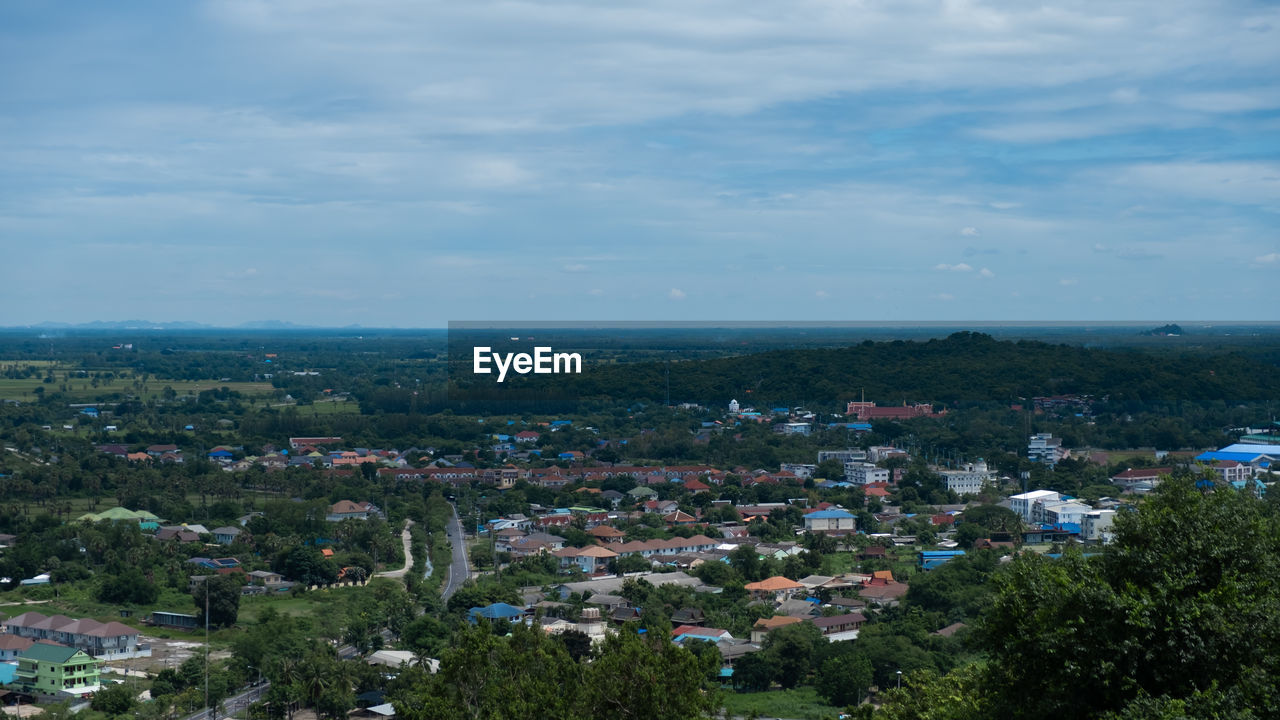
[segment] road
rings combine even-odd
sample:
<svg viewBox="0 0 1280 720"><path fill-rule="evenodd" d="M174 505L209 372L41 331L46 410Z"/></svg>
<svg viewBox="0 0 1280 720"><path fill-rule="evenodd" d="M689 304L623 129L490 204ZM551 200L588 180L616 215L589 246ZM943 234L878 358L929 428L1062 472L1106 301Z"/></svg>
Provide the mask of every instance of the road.
<svg viewBox="0 0 1280 720"><path fill-rule="evenodd" d="M401 535L405 560L404 567L400 569L387 571L376 573L375 577L398 578L403 578L411 568L413 564L413 557L411 551L411 540L410 527L414 524L410 518L406 523Z"/></svg>
<svg viewBox="0 0 1280 720"><path fill-rule="evenodd" d="M248 706L262 697L270 686L270 681L264 681L262 684L244 691L225 700L222 704L222 710L213 716L213 718L225 718L248 708ZM183 719L184 720L205 720L209 719L208 710L202 710Z"/></svg>
<svg viewBox="0 0 1280 720"><path fill-rule="evenodd" d="M446 583L442 593L442 598L447 601L462 585L470 577L470 570L466 552L466 546L461 523L457 511L456 505L450 503L453 514L451 521L447 524L446 533L452 548L452 558Z"/></svg>

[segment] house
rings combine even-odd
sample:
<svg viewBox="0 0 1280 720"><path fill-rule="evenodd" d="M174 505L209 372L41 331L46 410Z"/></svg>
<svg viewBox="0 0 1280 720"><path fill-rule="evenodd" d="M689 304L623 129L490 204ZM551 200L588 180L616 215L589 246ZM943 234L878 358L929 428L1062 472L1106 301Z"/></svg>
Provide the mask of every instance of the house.
<svg viewBox="0 0 1280 720"><path fill-rule="evenodd" d="M705 613L700 609L687 607L676 611L671 617L672 626L687 625L695 626L705 623Z"/></svg>
<svg viewBox="0 0 1280 720"><path fill-rule="evenodd" d="M296 450L305 446L322 447L337 446L342 444L342 437L291 437L289 440L290 449Z"/></svg>
<svg viewBox="0 0 1280 720"><path fill-rule="evenodd" d="M81 697L98 691L101 687L99 679L99 662L80 649L41 642L36 642L18 655L18 665L13 685L23 689L23 691L48 695Z"/></svg>
<svg viewBox="0 0 1280 720"><path fill-rule="evenodd" d="M609 525L598 525L586 532L599 541L609 543L614 543L621 542L626 534Z"/></svg>
<svg viewBox="0 0 1280 720"><path fill-rule="evenodd" d="M813 512L804 516L805 529L809 532L840 535L856 532L856 517L847 511L839 508L832 508Z"/></svg>
<svg viewBox="0 0 1280 720"><path fill-rule="evenodd" d="M159 529L153 537L156 540L162 542L173 542L186 543L199 542L199 534L186 527L178 526L167 526Z"/></svg>
<svg viewBox="0 0 1280 720"><path fill-rule="evenodd" d="M481 619L492 621L502 620L515 621L524 618L524 610L506 603L499 602L483 607L474 607L469 610L468 617L470 622L474 624Z"/></svg>
<svg viewBox="0 0 1280 720"><path fill-rule="evenodd" d="M784 615L776 615L769 618L760 618L754 623L751 633L751 640L755 643L762 643L769 632L776 628L803 622L803 618Z"/></svg>
<svg viewBox="0 0 1280 720"><path fill-rule="evenodd" d="M715 628L707 628L691 625L684 625L672 629L672 641L678 644L688 640L701 640L714 643L734 639L729 631Z"/></svg>
<svg viewBox="0 0 1280 720"><path fill-rule="evenodd" d="M762 581L745 584L744 589L754 597L764 599L770 598L779 601L790 594L805 589L803 585L782 576L773 576Z"/></svg>
<svg viewBox="0 0 1280 720"><path fill-rule="evenodd" d="M875 579L871 582L863 585L858 591L858 596L870 605L882 607L896 607L908 589L908 584L899 582Z"/></svg>
<svg viewBox="0 0 1280 720"><path fill-rule="evenodd" d="M223 545L230 545L237 541L239 537L244 532L241 528L228 526L215 528L212 533L216 542Z"/></svg>
<svg viewBox="0 0 1280 720"><path fill-rule="evenodd" d="M874 483L888 483L890 479L890 470L879 467L873 463L863 462L850 462L845 464L845 474L847 482L860 486L864 486Z"/></svg>
<svg viewBox="0 0 1280 720"><path fill-rule="evenodd" d="M109 660L150 657L151 651L148 645L138 643L139 634L137 630L117 622L104 623L91 619L73 619L62 615L46 616L37 612L26 612L2 623L7 635L39 642L57 643L83 651L96 659Z"/></svg>
<svg viewBox="0 0 1280 720"><path fill-rule="evenodd" d="M237 558L216 558L194 557L186 562L196 565L201 568L215 571L218 575L225 575L243 571Z"/></svg>
<svg viewBox="0 0 1280 720"><path fill-rule="evenodd" d="M366 520L372 517L384 518L382 511L375 505L369 502L355 502L347 500L341 500L331 506L325 520L331 522L340 522L347 519Z"/></svg>
<svg viewBox="0 0 1280 720"><path fill-rule="evenodd" d="M697 523L697 518L681 510L680 510L663 515L662 519L668 525L691 525Z"/></svg>
<svg viewBox="0 0 1280 720"><path fill-rule="evenodd" d="M853 640L857 638L860 627L866 622L866 618L862 613L855 612L845 614L812 618L811 622L821 630L824 637L831 642Z"/></svg>
<svg viewBox="0 0 1280 720"><path fill-rule="evenodd" d="M1151 468L1127 469L1111 477L1112 482L1121 487L1123 491L1138 494L1144 494L1151 491L1158 485L1162 478L1172 473L1172 467L1157 467Z"/></svg>
<svg viewBox="0 0 1280 720"><path fill-rule="evenodd" d="M251 584L265 586L280 585L284 583L284 578L281 574L269 571L261 570L247 572Z"/></svg>
<svg viewBox="0 0 1280 720"><path fill-rule="evenodd" d="M167 453L179 453L180 451L176 445L172 444L158 444L154 445L148 446L145 451L147 455L154 457L159 457Z"/></svg>
<svg viewBox="0 0 1280 720"><path fill-rule="evenodd" d="M5 633L0 635L0 662L16 662L19 654L31 646L35 641L30 638Z"/></svg>
<svg viewBox="0 0 1280 720"><path fill-rule="evenodd" d="M957 557L964 556L965 552L961 550L949 551L930 551L926 550L919 553L919 567L923 570L928 570L933 569Z"/></svg>
<svg viewBox="0 0 1280 720"><path fill-rule="evenodd" d="M582 548L569 547L554 551L553 555L560 559L562 567L575 564L585 573L589 575L604 572L612 559L618 556L618 553L598 545L593 545Z"/></svg>

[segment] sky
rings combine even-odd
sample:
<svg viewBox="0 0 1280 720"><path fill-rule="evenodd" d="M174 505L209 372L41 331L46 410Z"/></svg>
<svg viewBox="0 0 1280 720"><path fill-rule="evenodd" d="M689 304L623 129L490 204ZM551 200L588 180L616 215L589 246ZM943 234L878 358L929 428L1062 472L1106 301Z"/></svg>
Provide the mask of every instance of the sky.
<svg viewBox="0 0 1280 720"><path fill-rule="evenodd" d="M1280 6L1273 2L884 0L650 0L645 2L358 0L59 2L7 0L0 4L0 325L138 319L231 325L265 319L324 326L437 327L457 320L1280 320Z"/></svg>

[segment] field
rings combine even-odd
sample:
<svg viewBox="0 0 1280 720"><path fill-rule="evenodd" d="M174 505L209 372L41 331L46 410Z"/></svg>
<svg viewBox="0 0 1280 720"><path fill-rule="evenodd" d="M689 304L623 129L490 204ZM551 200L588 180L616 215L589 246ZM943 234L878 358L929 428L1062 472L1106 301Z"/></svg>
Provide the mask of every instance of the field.
<svg viewBox="0 0 1280 720"><path fill-rule="evenodd" d="M751 717L753 713L760 718L784 718L800 720L835 720L843 709L825 704L813 687L801 687L795 689L763 692L741 693L729 690L724 693L724 706L730 716L743 717Z"/></svg>
<svg viewBox="0 0 1280 720"><path fill-rule="evenodd" d="M274 389L269 382L222 382L214 380L190 381L151 379L139 387L129 378L117 378L109 384L101 383L96 388L86 379L73 376L69 381L65 377L65 371L56 372L56 380L52 383L46 383L39 377L18 379L0 378L0 399L32 401L35 397L37 388L43 388L43 394L59 393L69 402L91 402L119 395L126 395L148 400L159 399L165 386L171 387L179 397L224 387L240 393L246 397L263 397L272 395ZM61 390L65 383L67 390Z"/></svg>

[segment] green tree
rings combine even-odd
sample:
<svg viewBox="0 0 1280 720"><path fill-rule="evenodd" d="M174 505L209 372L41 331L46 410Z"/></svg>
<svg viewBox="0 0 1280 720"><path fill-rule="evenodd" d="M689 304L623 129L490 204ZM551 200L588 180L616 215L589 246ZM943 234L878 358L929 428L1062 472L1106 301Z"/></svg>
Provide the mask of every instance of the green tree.
<svg viewBox="0 0 1280 720"><path fill-rule="evenodd" d="M208 621L210 626L216 628L231 627L237 621L241 592L241 585L236 579L229 576L215 575L196 585L192 590L193 600L197 608L198 622L203 625L205 621L206 599L207 594Z"/></svg>
<svg viewBox="0 0 1280 720"><path fill-rule="evenodd" d="M135 696L138 691L126 683L108 684L95 693L90 704L92 710L102 712L110 716L117 716L129 713L136 704Z"/></svg>
<svg viewBox="0 0 1280 720"><path fill-rule="evenodd" d="M817 691L829 704L842 707L861 703L873 681L873 669L868 659L862 654L856 651L851 643L841 643L850 649L827 658L818 669L815 684Z"/></svg>
<svg viewBox="0 0 1280 720"><path fill-rule="evenodd" d="M1063 716L1092 717L1135 711L1152 697L1201 702L1220 694L1239 707L1272 707L1280 694L1280 655L1280 599L1274 581L1280 574L1280 525L1251 494L1219 489L1202 493L1188 476L1167 480L1136 511L1116 517L1116 540L1099 556L1088 558L1071 549L1059 560L1022 555L996 577L997 599L976 636L991 658L985 680L996 715L1010 718Z"/></svg>

